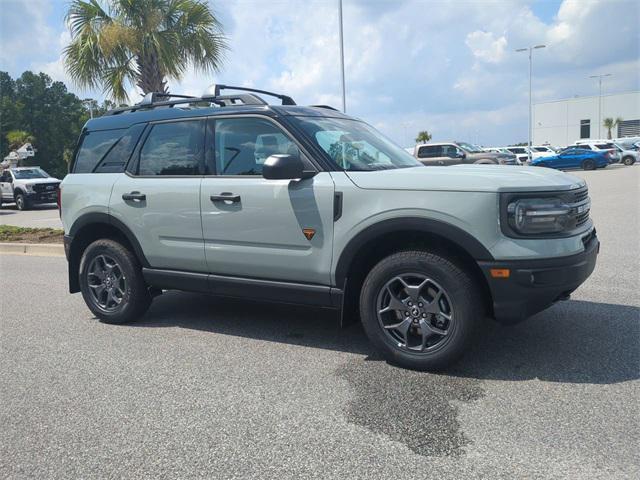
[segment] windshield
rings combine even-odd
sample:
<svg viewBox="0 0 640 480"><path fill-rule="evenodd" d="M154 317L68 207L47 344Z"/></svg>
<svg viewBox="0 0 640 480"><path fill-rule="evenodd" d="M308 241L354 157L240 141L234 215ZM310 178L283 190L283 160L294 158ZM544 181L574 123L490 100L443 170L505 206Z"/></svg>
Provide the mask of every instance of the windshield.
<svg viewBox="0 0 640 480"><path fill-rule="evenodd" d="M314 143L322 149L339 168L350 171L369 171L423 166L414 157L385 137L372 127L360 121L347 119L325 118L297 117L298 124Z"/></svg>
<svg viewBox="0 0 640 480"><path fill-rule="evenodd" d="M464 142L456 142L457 145L469 153L481 153L484 151L479 146L472 144Z"/></svg>
<svg viewBox="0 0 640 480"><path fill-rule="evenodd" d="M35 168L31 169L26 169L14 170L12 171L16 179L31 179L48 178L49 176L45 171L39 168Z"/></svg>

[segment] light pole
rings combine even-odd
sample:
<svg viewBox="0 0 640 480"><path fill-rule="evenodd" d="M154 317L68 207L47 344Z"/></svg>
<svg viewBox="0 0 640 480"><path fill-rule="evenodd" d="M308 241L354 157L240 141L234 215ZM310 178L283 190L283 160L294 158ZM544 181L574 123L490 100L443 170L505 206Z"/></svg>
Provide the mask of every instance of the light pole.
<svg viewBox="0 0 640 480"><path fill-rule="evenodd" d="M338 6L339 20L339 34L340 50L341 72L342 103L343 114L346 113L346 102L345 79L344 54L343 29L342 1L343 0L338 0L339 4Z"/></svg>
<svg viewBox="0 0 640 480"><path fill-rule="evenodd" d="M532 140L532 53L533 49L538 49L545 48L547 45L538 45L525 48L516 49L515 52L528 52L529 64L529 103L528 126L528 159L531 163L532 156L531 152Z"/></svg>
<svg viewBox="0 0 640 480"><path fill-rule="evenodd" d="M602 110L602 78L612 76L612 74L608 73L607 74L593 75L588 78L598 78L599 88L599 97L598 120L598 139L602 138L601 130L602 124L602 114L601 116Z"/></svg>

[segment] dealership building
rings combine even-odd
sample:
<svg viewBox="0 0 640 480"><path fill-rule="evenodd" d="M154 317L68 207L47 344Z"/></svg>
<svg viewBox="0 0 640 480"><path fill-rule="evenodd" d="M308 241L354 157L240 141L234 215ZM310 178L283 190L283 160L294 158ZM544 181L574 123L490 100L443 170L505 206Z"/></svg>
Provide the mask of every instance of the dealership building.
<svg viewBox="0 0 640 480"><path fill-rule="evenodd" d="M640 136L640 91L626 93L610 94L599 96L580 97L540 103L533 105L532 138L532 143L536 145L549 144L553 146L565 146L573 143L577 140L607 138L607 130L602 124L602 119L610 117L615 119L620 117L622 121L612 130L612 138Z"/></svg>

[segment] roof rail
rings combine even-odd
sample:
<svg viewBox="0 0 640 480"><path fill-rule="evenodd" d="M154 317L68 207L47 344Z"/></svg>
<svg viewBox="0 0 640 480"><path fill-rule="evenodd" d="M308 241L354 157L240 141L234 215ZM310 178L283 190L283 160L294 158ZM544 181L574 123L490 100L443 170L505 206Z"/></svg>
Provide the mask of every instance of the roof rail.
<svg viewBox="0 0 640 480"><path fill-rule="evenodd" d="M333 107L329 105L319 104L321 105L311 105L311 107L328 109L336 111L340 111L334 107Z"/></svg>
<svg viewBox="0 0 640 480"><path fill-rule="evenodd" d="M207 89L207 93L209 93L213 90L213 94L216 98L220 95L221 90L232 90L245 91L255 93L260 93L268 95L279 99L282 101L282 105L296 105L295 101L289 96L268 91L264 90L256 89L245 87L232 86L219 84L213 84Z"/></svg>
<svg viewBox="0 0 640 480"><path fill-rule="evenodd" d="M158 92L148 92L140 102L132 106L118 108L107 111L104 115L115 115L127 112L134 112L140 110L152 109L160 107L173 107L176 105L189 104L193 104L201 102L212 103L222 107L238 105L269 105L263 99L253 93L261 93L278 98L282 101L282 105L297 105L291 97L263 90L254 89L246 87L240 87L221 85L211 85L204 96L198 97ZM229 95L220 95L221 90L225 89L252 92L252 93ZM162 100L160 99L177 98L177 100ZM212 94L207 94L212 90Z"/></svg>

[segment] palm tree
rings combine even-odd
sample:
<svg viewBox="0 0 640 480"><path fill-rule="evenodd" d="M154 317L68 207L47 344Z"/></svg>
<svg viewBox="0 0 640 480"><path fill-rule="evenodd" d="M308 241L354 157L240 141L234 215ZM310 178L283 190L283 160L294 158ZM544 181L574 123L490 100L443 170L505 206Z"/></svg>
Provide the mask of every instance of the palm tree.
<svg viewBox="0 0 640 480"><path fill-rule="evenodd" d="M145 93L154 92L168 93L167 79L179 80L190 66L204 72L219 71L227 44L220 24L207 4L201 0L72 0L66 16L72 40L64 50L65 66L70 76L81 88L100 88L116 102L128 101L127 86L135 84Z"/></svg>
<svg viewBox="0 0 640 480"><path fill-rule="evenodd" d="M607 130L607 138L610 139L612 138L612 129L616 127L618 125L623 122L622 118L618 117L615 119L608 117L603 119L603 125Z"/></svg>
<svg viewBox="0 0 640 480"><path fill-rule="evenodd" d="M427 131L420 131L415 139L416 143L425 143L432 139L432 135Z"/></svg>
<svg viewBox="0 0 640 480"><path fill-rule="evenodd" d="M26 143L32 143L36 140L29 132L21 130L12 130L6 133L6 137L9 147L10 151L16 150L23 146Z"/></svg>

